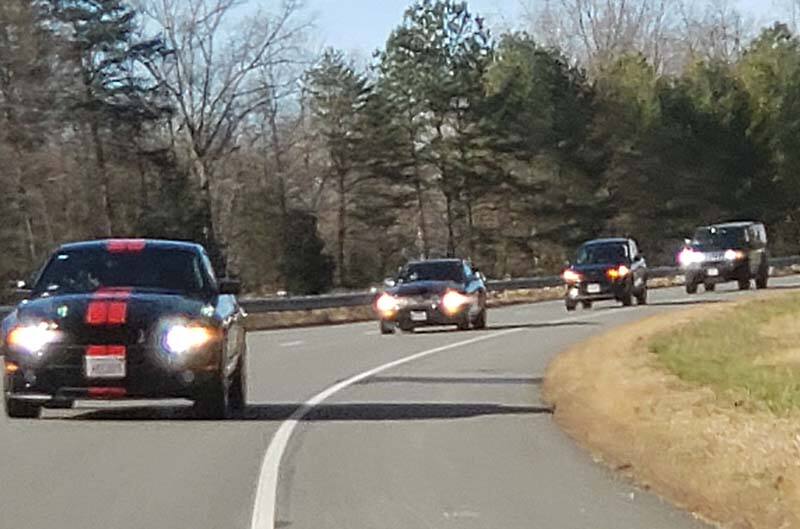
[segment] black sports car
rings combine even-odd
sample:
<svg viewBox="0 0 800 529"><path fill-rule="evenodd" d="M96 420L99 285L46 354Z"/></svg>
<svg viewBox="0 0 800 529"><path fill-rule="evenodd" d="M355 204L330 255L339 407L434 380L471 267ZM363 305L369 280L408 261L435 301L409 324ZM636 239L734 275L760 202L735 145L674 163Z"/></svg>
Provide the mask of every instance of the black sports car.
<svg viewBox="0 0 800 529"><path fill-rule="evenodd" d="M610 238L588 241L578 249L576 261L562 275L567 287L565 303L567 311L574 311L580 302L584 308L591 308L593 302L604 300L617 300L628 306L632 305L634 297L640 305L647 304L647 266L644 258L639 251L636 242L631 239L621 238Z"/></svg>
<svg viewBox="0 0 800 529"><path fill-rule="evenodd" d="M403 332L412 332L415 328L425 326L457 325L460 330L468 330L471 326L477 329L485 328L487 323L486 287L483 275L478 271L473 269L467 261L459 259L443 259L412 262L403 267L397 277L386 281L389 288L376 298L375 309L380 319L380 329L383 334L392 334L398 325Z"/></svg>
<svg viewBox="0 0 800 529"><path fill-rule="evenodd" d="M244 314L237 302L238 282L216 279L208 256L201 246L182 242L116 239L69 244L58 249L40 272L26 298L2 323L2 350L5 361L5 406L10 418L38 418L42 407L67 408L77 399L144 399L183 398L194 400L198 411L203 417L222 418L245 407L246 397L245 366L246 344L242 320Z"/></svg>

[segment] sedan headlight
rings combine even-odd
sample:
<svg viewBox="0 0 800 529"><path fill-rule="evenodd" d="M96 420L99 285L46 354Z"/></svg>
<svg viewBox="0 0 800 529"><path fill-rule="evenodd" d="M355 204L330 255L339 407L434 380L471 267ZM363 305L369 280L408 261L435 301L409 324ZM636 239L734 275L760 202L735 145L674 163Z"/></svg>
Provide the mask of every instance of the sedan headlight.
<svg viewBox="0 0 800 529"><path fill-rule="evenodd" d="M61 333L55 323L42 322L37 324L22 325L12 329L7 338L7 344L12 350L23 351L29 353L37 353L43 351L47 345L59 341L61 337Z"/></svg>
<svg viewBox="0 0 800 529"><path fill-rule="evenodd" d="M167 328L162 340L162 345L167 352L174 354L179 355L195 351L216 339L218 335L218 331L214 328L198 325L175 324Z"/></svg>
<svg viewBox="0 0 800 529"><path fill-rule="evenodd" d="M377 300L375 305L376 309L380 314L390 316L399 310L402 301L388 293L383 293Z"/></svg>
<svg viewBox="0 0 800 529"><path fill-rule="evenodd" d="M562 277L565 282L570 284L574 283L578 283L582 281L582 276L581 274L570 269L568 269L563 272Z"/></svg>
<svg viewBox="0 0 800 529"><path fill-rule="evenodd" d="M447 313L452 315L457 313L467 304L471 303L472 299L469 297L455 291L449 291L442 297L442 305Z"/></svg>

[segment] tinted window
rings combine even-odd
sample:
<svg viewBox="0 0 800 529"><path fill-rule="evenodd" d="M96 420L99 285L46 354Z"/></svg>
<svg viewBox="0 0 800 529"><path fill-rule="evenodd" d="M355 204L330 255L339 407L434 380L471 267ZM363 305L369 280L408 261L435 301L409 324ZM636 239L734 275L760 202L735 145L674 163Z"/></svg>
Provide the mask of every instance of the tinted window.
<svg viewBox="0 0 800 529"><path fill-rule="evenodd" d="M629 261L628 248L625 243L614 243L612 244L592 244L581 247L578 252L577 264L615 264Z"/></svg>
<svg viewBox="0 0 800 529"><path fill-rule="evenodd" d="M455 261L453 262L428 262L409 264L401 274L400 279L403 282L426 281L447 281L464 282L464 269L460 262Z"/></svg>
<svg viewBox="0 0 800 529"><path fill-rule="evenodd" d="M720 228L710 227L708 228L701 228L696 231L694 237L694 245L699 247L723 249L737 247L741 247L747 244L747 230L744 228Z"/></svg>
<svg viewBox="0 0 800 529"><path fill-rule="evenodd" d="M208 282L199 256L192 252L172 249L146 249L139 252L111 253L102 248L95 248L61 252L57 253L50 261L42 273L34 290L39 294L47 292L56 294L69 293L89 293L101 288L127 287L164 292L190 293L202 293L208 289Z"/></svg>

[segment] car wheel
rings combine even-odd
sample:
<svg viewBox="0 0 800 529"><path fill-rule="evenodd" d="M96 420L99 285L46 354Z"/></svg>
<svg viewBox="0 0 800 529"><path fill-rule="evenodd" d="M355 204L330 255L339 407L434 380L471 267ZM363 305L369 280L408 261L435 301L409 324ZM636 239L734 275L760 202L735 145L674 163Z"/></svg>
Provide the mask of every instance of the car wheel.
<svg viewBox="0 0 800 529"><path fill-rule="evenodd" d="M632 293L629 291L622 295L621 301L623 305L623 306L627 307L632 306L633 302L633 297Z"/></svg>
<svg viewBox="0 0 800 529"><path fill-rule="evenodd" d="M237 416L242 416L246 408L247 400L246 352L240 357L239 365L232 378L229 390L229 406L231 411Z"/></svg>
<svg viewBox="0 0 800 529"><path fill-rule="evenodd" d="M739 280L738 283L738 289L742 291L749 290L751 286L751 282L749 278L744 280Z"/></svg>
<svg viewBox="0 0 800 529"><path fill-rule="evenodd" d="M716 289L716 284L714 283L705 283L704 286L705 291L710 292L714 292Z"/></svg>
<svg viewBox="0 0 800 529"><path fill-rule="evenodd" d="M409 323L401 323L400 326L400 330L404 333L413 333L415 329L414 325Z"/></svg>
<svg viewBox="0 0 800 529"><path fill-rule="evenodd" d="M462 319L457 325L459 331L468 331L470 328L470 320L469 315L467 312Z"/></svg>
<svg viewBox="0 0 800 529"><path fill-rule="evenodd" d="M648 301L648 290L645 286L641 291L636 297L637 303L639 305L647 305Z"/></svg>
<svg viewBox="0 0 800 529"><path fill-rule="evenodd" d="M32 403L10 398L6 398L5 401L6 413L9 418L33 419L41 417L41 406Z"/></svg>
<svg viewBox="0 0 800 529"><path fill-rule="evenodd" d="M567 300L565 303L566 309L568 312L572 312L576 310L577 306L576 302L571 300Z"/></svg>
<svg viewBox="0 0 800 529"><path fill-rule="evenodd" d="M230 392L226 385L221 379L211 384L203 390L202 394L195 402L195 410L197 415L201 418L212 420L226 419L230 411Z"/></svg>
<svg viewBox="0 0 800 529"><path fill-rule="evenodd" d="M481 311L478 316L473 323L473 328L477 330L481 330L487 328L487 309L484 307Z"/></svg>
<svg viewBox="0 0 800 529"><path fill-rule="evenodd" d="M768 288L769 274L768 270L761 270L756 280L756 289L764 289Z"/></svg>
<svg viewBox="0 0 800 529"><path fill-rule="evenodd" d="M386 335L394 334L395 330L395 326L394 322L386 321L381 319L379 327L381 334Z"/></svg>
<svg viewBox="0 0 800 529"><path fill-rule="evenodd" d="M590 301L583 301L582 304L582 308L586 310L591 310L593 306L593 303Z"/></svg>
<svg viewBox="0 0 800 529"><path fill-rule="evenodd" d="M692 294L696 294L698 289L698 284L694 282L687 282L686 285L686 293L691 295Z"/></svg>

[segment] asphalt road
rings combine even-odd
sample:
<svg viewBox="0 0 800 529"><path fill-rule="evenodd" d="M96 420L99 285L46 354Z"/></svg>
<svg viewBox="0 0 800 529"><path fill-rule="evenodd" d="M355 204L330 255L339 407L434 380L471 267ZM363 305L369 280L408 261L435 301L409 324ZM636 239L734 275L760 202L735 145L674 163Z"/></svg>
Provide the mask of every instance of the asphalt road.
<svg viewBox="0 0 800 529"><path fill-rule="evenodd" d="M650 307L624 309L608 304L567 316L562 303L554 302L491 310L489 330L478 332L428 331L411 335L379 336L375 323L257 333L249 336L249 407L246 420L222 422L194 421L184 403L109 405L91 408L82 404L72 411L47 411L40 421L0 421L0 445L4 454L0 484L0 527L31 529L142 528L189 529L322 529L497 528L588 529L687 529L705 526L650 494L636 489L594 462L559 431L538 395L546 365L561 349L616 325L697 302L723 302L743 295L724 285L720 292L687 298L679 289L652 291ZM773 281L776 288L800 287L798 277Z"/></svg>

